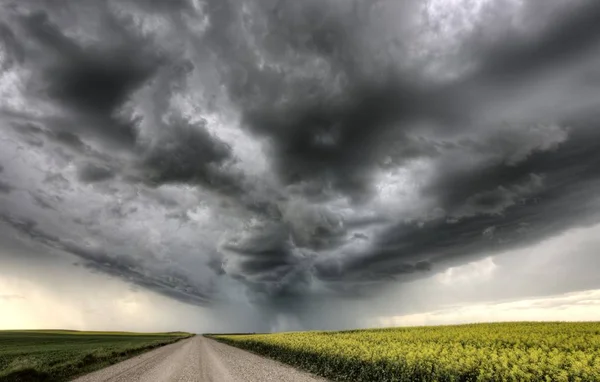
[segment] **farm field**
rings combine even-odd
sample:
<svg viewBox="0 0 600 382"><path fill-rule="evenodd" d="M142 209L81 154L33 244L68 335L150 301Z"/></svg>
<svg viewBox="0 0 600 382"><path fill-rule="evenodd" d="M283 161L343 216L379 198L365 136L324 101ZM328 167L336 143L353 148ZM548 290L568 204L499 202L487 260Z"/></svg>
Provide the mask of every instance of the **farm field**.
<svg viewBox="0 0 600 382"><path fill-rule="evenodd" d="M54 330L31 330L29 331L0 331L0 381L63 381L104 367L157 347L165 345L187 337L192 334L179 332L169 333L90 332Z"/></svg>
<svg viewBox="0 0 600 382"><path fill-rule="evenodd" d="M329 332L318 331L247 335L209 335L216 340L272 358L335 381L566 381L600 381L600 322L577 323L555 322L518 322L382 329Z"/></svg>

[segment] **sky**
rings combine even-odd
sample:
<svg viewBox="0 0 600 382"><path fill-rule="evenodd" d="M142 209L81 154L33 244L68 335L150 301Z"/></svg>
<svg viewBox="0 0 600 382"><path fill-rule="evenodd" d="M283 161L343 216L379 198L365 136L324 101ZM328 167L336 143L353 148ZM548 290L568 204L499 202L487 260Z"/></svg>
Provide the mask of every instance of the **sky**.
<svg viewBox="0 0 600 382"><path fill-rule="evenodd" d="M195 332L303 330L521 320L600 320L600 169L600 2L593 0L203 0L121 0L117 1L9 0L0 6L0 329L37 328L158 331L182 329Z"/></svg>

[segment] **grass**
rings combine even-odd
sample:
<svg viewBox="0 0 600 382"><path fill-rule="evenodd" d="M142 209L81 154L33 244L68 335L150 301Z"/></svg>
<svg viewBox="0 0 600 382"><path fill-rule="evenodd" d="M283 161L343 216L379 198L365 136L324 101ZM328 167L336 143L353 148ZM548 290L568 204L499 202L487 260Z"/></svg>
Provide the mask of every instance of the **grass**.
<svg viewBox="0 0 600 382"><path fill-rule="evenodd" d="M519 322L480 324L325 332L321 331L247 335L209 335L219 341L269 357L335 381L426 381L447 382L470 381L543 381L585 382L600 381L600 322L577 323L555 322Z"/></svg>
<svg viewBox="0 0 600 382"><path fill-rule="evenodd" d="M160 333L98 332L90 332L63 330L25 330L21 331L0 331L0 381L6 382L27 381L65 381L121 361L144 352L179 340L187 337L192 334L180 332Z"/></svg>

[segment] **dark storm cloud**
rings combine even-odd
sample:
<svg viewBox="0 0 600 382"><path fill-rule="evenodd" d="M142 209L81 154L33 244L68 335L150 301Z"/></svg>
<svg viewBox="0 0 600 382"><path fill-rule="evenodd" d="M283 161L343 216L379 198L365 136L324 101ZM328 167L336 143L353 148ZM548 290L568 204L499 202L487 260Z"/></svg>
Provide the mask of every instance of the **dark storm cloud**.
<svg viewBox="0 0 600 382"><path fill-rule="evenodd" d="M79 136L71 132L63 131L58 131L50 135L50 138L57 142L61 143L78 151L83 151L86 147L85 145Z"/></svg>
<svg viewBox="0 0 600 382"><path fill-rule="evenodd" d="M568 66L594 57L597 53L599 38L597 18L600 14L600 6L595 1L583 1L575 6L550 4L547 9L552 11L543 20L541 27L531 33L526 33L501 25L500 29L501 33L476 35L463 45L464 52L468 59L474 61L476 69L468 76L461 78L438 90L439 97L447 101L449 106L455 110L456 122L464 123L469 121L469 106L474 104L489 105L499 101L508 94L521 90L532 80L542 78L545 82L560 77L559 72L564 69L568 74ZM538 22L532 15L537 14L535 2L525 3L526 15ZM549 120L547 115L536 115L532 123L543 123ZM569 101L576 105L579 100L573 100ZM490 30L495 24L491 22ZM550 120L555 120L553 115Z"/></svg>
<svg viewBox="0 0 600 382"><path fill-rule="evenodd" d="M107 210L114 218L121 219L126 218L134 214L138 211L138 207L126 207L122 204L115 204L115 205L107 209Z"/></svg>
<svg viewBox="0 0 600 382"><path fill-rule="evenodd" d="M140 191L146 197L150 198L159 205L168 209L172 209L180 206L179 202L173 198L169 196L159 192L155 189L144 189Z"/></svg>
<svg viewBox="0 0 600 382"><path fill-rule="evenodd" d="M484 61L479 74L480 79L497 81L502 82L514 80L526 75L537 74L543 71L577 58L595 48L600 40L600 26L597 21L600 16L600 4L593 1L584 1L582 5L578 5L553 15L551 19L537 35L514 39L508 38L500 43L484 48ZM535 6L531 2L528 6L535 12Z"/></svg>
<svg viewBox="0 0 600 382"><path fill-rule="evenodd" d="M291 184L307 181L314 181L322 185L329 183L335 188L354 196L359 196L369 191L373 169L390 154L384 149L387 142L381 140L384 136L383 129L410 123L414 121L416 110L420 96L399 85L394 85L392 80L383 88L370 89L366 88L349 89L349 93L344 96L351 99L332 104L316 99L313 104L302 104L304 100L298 99L299 104L280 111L247 112L247 121L253 129L271 138L275 145L275 157L278 171L285 182ZM403 151L404 159L427 154L417 146ZM400 132L390 137L396 145L406 145L410 139Z"/></svg>
<svg viewBox="0 0 600 382"><path fill-rule="evenodd" d="M154 185L173 183L194 184L199 184L209 188L213 188L225 194L239 192L239 175L233 172L228 172L226 166L234 160L229 146L210 134L206 129L203 122L192 124L185 119L173 117L164 128L167 132L143 153L141 167L144 180Z"/></svg>
<svg viewBox="0 0 600 382"><path fill-rule="evenodd" d="M101 165L93 163L86 163L79 168L78 173L78 177L80 181L88 183L92 183L99 182L111 179L115 176L115 171L108 167Z"/></svg>
<svg viewBox="0 0 600 382"><path fill-rule="evenodd" d="M517 165L493 164L476 172L466 171L438 178L437 192L443 196L441 206L449 211L461 211L424 222L400 223L389 228L377 238L375 249L353 258L317 264L317 274L326 279L379 278L384 275L400 274L412 270L411 263L423 259L435 267L437 263L444 266L469 259L478 254L499 252L537 242L558 234L568 228L592 224L600 218L596 191L600 183L600 173L597 169L600 162L600 133L597 128L588 128L575 129L571 138L560 147L555 150L533 154ZM543 179L532 173L545 173ZM522 179L530 179L524 183L518 183Z"/></svg>
<svg viewBox="0 0 600 382"><path fill-rule="evenodd" d="M410 137L411 123L424 118L440 118L450 112L435 96L435 92L426 83L413 80L412 73L400 73L393 69L394 63L390 62L374 73L377 63L370 61L368 47L362 46L357 35L362 28L355 21L356 9L331 2L320 5L310 2L303 6L295 6L288 2L272 2L263 8L255 4L259 14L255 16L266 25L256 33L266 33L266 39L258 43L263 55L276 57L291 52L300 57L297 62L287 63L290 70L302 70L307 61L317 58L324 60L331 69L330 77L340 79L340 89L331 89L333 85L309 73L297 80L277 68L259 67L249 46L244 46L235 33L223 31L224 25L235 32L242 22L238 9L230 5L214 6L214 15L221 22L213 24L208 32L208 40L226 64L222 71L231 97L243 111L243 121L254 134L268 138L273 152L271 157L280 178L287 184L313 183L318 193L326 192L325 185L359 198L370 191L373 170L380 164L393 160L398 164L404 160L432 153L432 147ZM289 99L281 103L282 94Z"/></svg>
<svg viewBox="0 0 600 382"><path fill-rule="evenodd" d="M573 185L573 182L585 184L594 180L599 175L593 171L593 164L600 160L596 153L598 134L594 123L579 122L572 130L568 139L556 147L550 147L546 150L533 152L518 162L492 160L482 161L473 166L455 166L450 163L439 164L439 172L431 183L423 191L436 195L440 201L440 207L452 213L470 205L479 213L499 208L498 212L511 205L522 204L536 196L546 188L555 189L561 187L566 188ZM560 193L556 192L551 196L559 197Z"/></svg>
<svg viewBox="0 0 600 382"><path fill-rule="evenodd" d="M44 144L44 140L40 137L44 132L41 128L36 125L32 123L14 123L12 128L21 135L22 141L32 146L37 147L42 147Z"/></svg>
<svg viewBox="0 0 600 382"><path fill-rule="evenodd" d="M30 219L13 216L9 214L1 213L0 218L2 222L16 230L18 234L22 235L22 237L31 239L36 242L39 242L43 244L51 245L59 241L57 237L48 234L39 229L36 222Z"/></svg>
<svg viewBox="0 0 600 382"><path fill-rule="evenodd" d="M109 255L103 251L95 249L86 248L73 243L62 243L61 249L86 261L84 265L88 268L100 271L129 281L135 284L184 302L201 305L205 305L211 302L212 298L212 291L207 287L195 284L185 275L172 270L165 272L152 272L140 265L138 261L125 255Z"/></svg>
<svg viewBox="0 0 600 382"><path fill-rule="evenodd" d="M172 212L165 215L165 218L170 219L174 219L178 220L182 223L180 224L186 223L190 221L189 214L188 216L187 211L179 211L177 212Z"/></svg>
<svg viewBox="0 0 600 382"><path fill-rule="evenodd" d="M81 120L76 122L78 129L82 129L114 144L132 146L135 142L136 136L135 123L119 117L118 112L132 93L148 79L159 64L160 58L156 55L141 50L150 44L127 33L107 12L100 7L98 18L104 18L109 25L115 28L107 36L109 44L95 47L85 46L65 35L49 14L45 11L35 11L21 17L22 35L36 44L36 49L29 47L31 51L28 60L43 59L38 73L45 83L45 92L49 98L65 107ZM74 144L78 143L63 134L56 139L65 139L67 143Z"/></svg>
<svg viewBox="0 0 600 382"><path fill-rule="evenodd" d="M13 188L9 183L5 181L0 178L0 193L9 194L13 189ZM0 166L0 174L2 174L4 170L4 168L1 164Z"/></svg>
<svg viewBox="0 0 600 382"><path fill-rule="evenodd" d="M537 38L515 42L501 41L489 47L480 70L463 84L429 89L425 82L406 82L399 73L386 73L381 77L346 77L349 84L340 98L322 96L317 92L308 96L298 89L288 107L256 106L252 80L268 89L275 83L286 89L286 81L265 70L252 73L253 67L248 67L241 87L235 82L230 87L234 97L245 108L245 121L251 130L270 139L276 168L283 181L289 184L311 181L322 187L332 187L353 197L369 195L373 171L392 161L393 147L402 147L392 164L401 166L403 161L421 157L433 160L436 167L435 175L424 188L425 195L431 195L438 201L439 217L424 223L420 219L394 224L374 239L373 247L356 256L340 254L332 259L315 260L315 275L323 280L353 282L390 280L420 273L435 268L435 263L445 266L478 253L488 253L536 242L577 224L588 224L593 221L596 209L590 209L587 203L594 203L596 193L583 191L597 187L598 174L591 171L598 159L595 129L567 117L559 121L573 127L569 134L563 128L546 128L530 131L525 126L476 135L469 140L450 143L412 139L411 135L418 132L410 123L426 120L455 125L457 116L466 121L469 115L464 111L457 113L449 110L461 97L462 86L469 91L471 81L477 84L500 79L526 76L534 69L548 68L587 53L596 41L595 34L581 35L594 19L600 7L592 3L563 14ZM257 272L281 280L281 271L288 263L288 251L279 248L276 259L244 263L236 270L249 276ZM342 47L334 54L318 44L295 47L301 52L309 47L348 64L354 58L342 50L350 33L328 34L332 47ZM489 241L483 233L489 227L495 227L495 240ZM306 42L315 37L316 29L307 29ZM579 193L581 209L571 205ZM443 154L456 149L458 158ZM528 226L527 235L521 235L523 224ZM317 246L305 243L299 247L313 248ZM479 89L485 102L486 92ZM475 155L475 162L466 155ZM254 253L247 248L245 254ZM346 74L343 67L337 69Z"/></svg>
<svg viewBox="0 0 600 382"><path fill-rule="evenodd" d="M104 18L111 29L106 37L115 36L119 38L97 47L83 46L75 40L65 35L47 12L38 10L20 18L25 35L31 36L41 50L40 54L49 56L40 69L40 73L47 84L46 94L51 100L65 107L82 120L71 123L57 121L47 124L57 131L48 131L30 123L15 126L21 133L33 136L42 135L82 154L92 155L91 148L85 144L77 134L63 129L69 125L87 126L83 130L91 128L96 137L133 149L137 139L136 125L139 121L120 114L120 109L136 89L153 77L160 65L166 64L166 57L158 51L152 52L151 42L127 32L114 15L107 13L105 7L99 7L100 19ZM196 183L217 189L224 193L240 193L240 174L221 168L233 160L229 146L209 134L201 123L192 124L181 116L171 116L152 145L135 151L142 174L128 179L141 180L154 186L167 183ZM104 165L89 163L79 167L78 176L82 182L94 182L107 180L115 177L115 170ZM151 2L143 4L143 8L162 10L158 5ZM38 139L34 142L41 146L42 142ZM177 65L172 70L177 71Z"/></svg>
<svg viewBox="0 0 600 382"><path fill-rule="evenodd" d="M280 266L284 267L288 266L294 262L292 251L293 247L289 241L288 233L283 226L273 223L266 223L266 224L256 227L245 233L244 236L233 238L222 246L222 250L229 252L239 257L239 268L244 273L258 275L261 273L261 269L275 268Z"/></svg>
<svg viewBox="0 0 600 382"><path fill-rule="evenodd" d="M600 45L600 6L594 1L577 3L539 15L531 2L524 11L539 28L522 32L492 16L458 44L460 66L469 69L457 74L442 64L443 81L410 60L416 46L428 46L418 24L420 2L258 1L207 0L200 8L187 1L169 3L147 0L112 4L86 3L93 11L66 5L64 13L28 3L29 11L16 14L0 30L3 45L12 58L9 66L21 65L32 73L24 95L44 104L36 118L5 112L20 140L30 144L31 151L48 155L44 185L63 195L31 194L35 204L50 214L46 205L68 214L71 202L89 214L70 218L95 231L108 248L95 252L73 240L51 236L32 220L3 220L28 237L83 258L90 267L187 302L206 304L216 292L181 270L185 260L168 265L149 255L144 261L122 253L102 230L115 224L148 225L136 240L149 241L163 251L172 240L194 246L202 239L202 255L187 262L209 268L226 288L242 283L253 302L300 313L305 300L332 294L362 296L384 284L423 277L479 256L532 244L566 230L598 221L597 189L600 183L600 138L596 100L600 87L582 77L583 64L593 68ZM87 212L88 199L106 207L102 212ZM65 14L76 16L86 33L75 29ZM161 220L149 219L156 210ZM78 183L99 183L82 188Z"/></svg>
<svg viewBox="0 0 600 382"><path fill-rule="evenodd" d="M7 54L0 64L0 70L8 69L14 65L19 63L23 61L23 52L17 41L16 37L11 28L3 23L0 23L0 44L4 49Z"/></svg>
<svg viewBox="0 0 600 382"><path fill-rule="evenodd" d="M64 130L59 127L61 123L51 122L45 124L52 129L43 129L38 123L24 122L13 122L12 126L17 133L22 136L24 141L34 146L43 147L46 141L50 141L75 153L93 156L103 157L103 155L95 151L88 145L76 134L72 132Z"/></svg>
<svg viewBox="0 0 600 382"><path fill-rule="evenodd" d="M223 268L223 262L220 256L213 254L213 255L209 257L209 259L206 264L215 274L220 275L224 275L225 273L224 269Z"/></svg>
<svg viewBox="0 0 600 382"><path fill-rule="evenodd" d="M221 246L220 252L225 254L221 267L225 273L245 284L253 294L252 298L271 300L302 295L308 285L307 274L308 258L295 250L290 240L289 232L284 225L273 222L267 222L256 226L239 236L231 238ZM211 261L212 266L219 269L217 259Z"/></svg>
<svg viewBox="0 0 600 382"><path fill-rule="evenodd" d="M127 0L123 3L129 3L134 6L142 10L153 13L169 13L181 11L189 11L192 9L191 2L184 0L172 0L166 3L160 0L141 0L139 1Z"/></svg>
<svg viewBox="0 0 600 382"><path fill-rule="evenodd" d="M190 280L188 276L174 270L161 270L145 268L140 260L123 254L109 254L102 250L83 246L71 241L63 240L40 229L37 222L5 214L0 214L0 221L12 228L24 238L73 255L84 261L83 265L88 268L100 271L107 274L121 278L132 283L184 302L201 305L211 303L213 292L209 286L202 285Z"/></svg>
<svg viewBox="0 0 600 382"><path fill-rule="evenodd" d="M469 100L470 80L477 86L492 81L504 81L530 75L532 70L539 70L575 59L597 45L599 33L593 33L599 24L595 22L600 11L598 4L590 2L558 16L537 36L495 41L485 47L480 69L464 83L460 81L448 86L429 84L415 73L384 70L364 77L359 69L376 64L363 57L369 52L352 40L356 29L341 24L327 13L313 14L310 6L299 11L299 18L315 21L316 27L301 24L304 28L284 27L279 24L284 17L268 19L274 23L270 32L279 36L283 45L291 46L299 53L313 52L325 58L345 80L343 92L337 97L311 87L305 94L302 87L292 93L288 107L276 108L269 102L256 106L256 99L270 96L258 96L250 90L255 87L279 90L286 90L288 80L266 70L258 71L250 65L242 82L244 86L234 96L244 106L246 121L252 130L271 139L274 147L274 160L282 178L289 183L315 179L321 184L329 183L345 192L364 194L372 181L372 172L387 159L397 165L410 158L437 156L436 143L411 138L412 122L432 121L451 126L460 121L468 120L468 106L461 103L463 90ZM517 149L526 137L516 130L511 142L506 142L508 149ZM487 90L477 89L473 96L485 97ZM229 89L239 90L235 82ZM284 31L294 31L288 35Z"/></svg>

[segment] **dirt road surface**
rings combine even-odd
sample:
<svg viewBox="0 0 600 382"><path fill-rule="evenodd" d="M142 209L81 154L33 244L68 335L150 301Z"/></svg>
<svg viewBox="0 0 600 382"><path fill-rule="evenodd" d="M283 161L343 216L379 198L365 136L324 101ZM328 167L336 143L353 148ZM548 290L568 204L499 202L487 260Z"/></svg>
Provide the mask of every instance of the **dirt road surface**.
<svg viewBox="0 0 600 382"><path fill-rule="evenodd" d="M277 362L200 336L196 336L154 350L76 379L77 382L99 382L103 381L120 382L171 382L180 381L193 382L197 381L206 382L266 382L270 381L285 382L312 382L325 380L308 374Z"/></svg>

